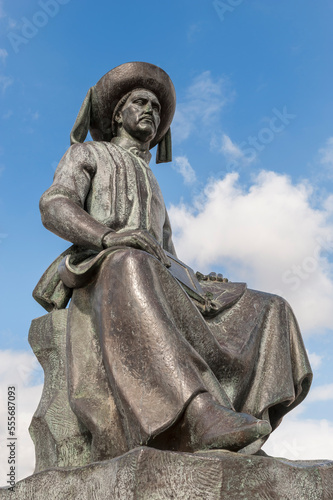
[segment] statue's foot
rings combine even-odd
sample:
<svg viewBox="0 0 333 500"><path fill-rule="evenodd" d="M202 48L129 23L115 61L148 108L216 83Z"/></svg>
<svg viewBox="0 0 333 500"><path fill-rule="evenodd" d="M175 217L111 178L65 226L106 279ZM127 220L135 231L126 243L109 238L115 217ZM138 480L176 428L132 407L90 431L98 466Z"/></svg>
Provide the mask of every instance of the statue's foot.
<svg viewBox="0 0 333 500"><path fill-rule="evenodd" d="M187 440L189 451L195 451L211 449L223 449L231 451L237 451L270 433L272 429L269 423L264 420L259 420L248 414L235 412L216 403L209 393L202 393L195 397L188 406L184 414L183 437Z"/></svg>

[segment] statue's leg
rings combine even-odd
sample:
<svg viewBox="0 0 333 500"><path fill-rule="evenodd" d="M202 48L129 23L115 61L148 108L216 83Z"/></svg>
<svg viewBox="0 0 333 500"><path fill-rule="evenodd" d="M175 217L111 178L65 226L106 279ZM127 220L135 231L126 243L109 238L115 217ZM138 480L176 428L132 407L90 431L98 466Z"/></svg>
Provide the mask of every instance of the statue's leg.
<svg viewBox="0 0 333 500"><path fill-rule="evenodd" d="M74 290L68 313L67 332L67 366L69 399L72 410L90 432L92 437L90 462L110 459L122 454L129 450L122 426L122 421L109 384L102 358L100 343L90 309L91 299L90 286Z"/></svg>
<svg viewBox="0 0 333 500"><path fill-rule="evenodd" d="M311 369L296 319L289 305L285 300L278 296L248 289L235 306L224 311L219 315L207 322L215 338L224 350L230 355L220 367L213 367L214 373L226 391L236 410L249 413L259 418L264 418L270 421L273 429L278 426L283 416L302 401L308 392L312 378Z"/></svg>
<svg viewBox="0 0 333 500"><path fill-rule="evenodd" d="M235 413L229 400L210 368L198 351L207 354L207 358L219 356L218 345L201 315L178 283L158 260L145 252L133 249L124 249L114 252L105 259L91 287L91 297L93 320L96 330L99 334L103 360L114 397L123 420L123 425L130 447L146 443L152 437L162 432L176 422L192 400L199 401L196 397L201 393L209 392L212 403L214 398L218 403L212 410L214 425L219 417L221 421L227 417L221 408L228 409L228 417L238 429L245 427L246 441L252 441L264 433L269 432L270 428L258 430L257 419ZM197 442L195 448L215 446L223 448L223 441L209 438L205 429L200 431L203 438ZM202 405L194 404L197 409L191 413L201 420L207 417L202 410ZM222 433L222 428L230 430L230 425L221 425L215 433ZM196 433L200 426L192 425L190 431Z"/></svg>

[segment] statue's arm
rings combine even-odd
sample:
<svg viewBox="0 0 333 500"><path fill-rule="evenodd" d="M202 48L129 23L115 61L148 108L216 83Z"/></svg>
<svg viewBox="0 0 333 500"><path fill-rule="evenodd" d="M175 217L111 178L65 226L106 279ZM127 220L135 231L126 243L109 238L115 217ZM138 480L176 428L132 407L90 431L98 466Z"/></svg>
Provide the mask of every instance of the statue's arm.
<svg viewBox="0 0 333 500"><path fill-rule="evenodd" d="M166 210L165 224L164 222L163 231L163 249L167 251L176 257L178 257L177 256L172 239L172 231L169 218L167 211Z"/></svg>
<svg viewBox="0 0 333 500"><path fill-rule="evenodd" d="M92 179L96 171L96 161L94 155L87 145L83 144L78 144L71 147L63 157L56 171L53 184L42 196L40 202L40 208L42 220L45 227L62 238L80 246L97 250L103 249L103 237L112 230L97 221L88 214L84 209L85 201L90 189Z"/></svg>

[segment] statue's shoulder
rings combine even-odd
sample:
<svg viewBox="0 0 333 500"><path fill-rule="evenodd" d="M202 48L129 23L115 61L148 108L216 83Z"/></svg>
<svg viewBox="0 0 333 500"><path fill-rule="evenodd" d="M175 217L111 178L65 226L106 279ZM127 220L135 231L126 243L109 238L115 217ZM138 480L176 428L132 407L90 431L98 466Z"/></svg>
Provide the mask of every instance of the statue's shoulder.
<svg viewBox="0 0 333 500"><path fill-rule="evenodd" d="M111 144L103 141L87 141L85 142L72 144L68 150L68 152L72 152L76 154L87 152L91 152L95 151L104 150L109 146L110 148Z"/></svg>
<svg viewBox="0 0 333 500"><path fill-rule="evenodd" d="M76 164L94 164L98 163L102 160L110 157L110 152L112 155L112 150L115 149L113 145L107 142L97 141L89 141L82 143L78 143L72 144L66 152L64 156L64 160Z"/></svg>

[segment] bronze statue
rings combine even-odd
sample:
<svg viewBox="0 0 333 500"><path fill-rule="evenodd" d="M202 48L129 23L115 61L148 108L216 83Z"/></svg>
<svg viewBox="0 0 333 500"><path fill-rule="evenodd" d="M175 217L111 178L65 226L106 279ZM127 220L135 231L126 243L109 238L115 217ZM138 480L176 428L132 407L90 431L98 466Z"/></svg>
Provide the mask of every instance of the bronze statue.
<svg viewBox="0 0 333 500"><path fill-rule="evenodd" d="M139 445L186 452L220 448L234 451L257 452L285 414L302 401L309 390L312 374L296 321L288 304L280 297L247 289L244 283L228 283L213 276L198 281L190 269L178 261L172 241L170 224L160 188L149 166L150 149L157 145L157 162L171 161L171 142L170 127L175 109L175 92L171 80L163 70L151 64L136 62L122 65L110 71L88 92L71 134L71 145L57 168L52 186L42 196L40 206L44 226L73 244L44 274L34 292L34 296L48 311L65 308L70 299L67 327L67 353L68 395L71 408L91 435L91 461L113 458ZM88 129L94 141L84 143Z"/></svg>

